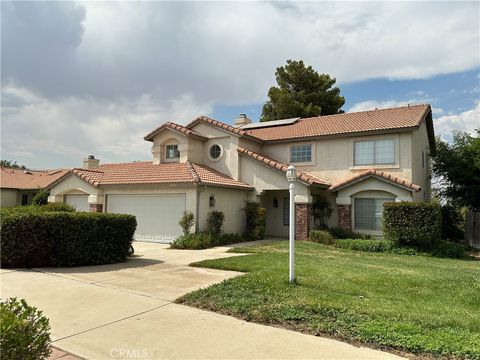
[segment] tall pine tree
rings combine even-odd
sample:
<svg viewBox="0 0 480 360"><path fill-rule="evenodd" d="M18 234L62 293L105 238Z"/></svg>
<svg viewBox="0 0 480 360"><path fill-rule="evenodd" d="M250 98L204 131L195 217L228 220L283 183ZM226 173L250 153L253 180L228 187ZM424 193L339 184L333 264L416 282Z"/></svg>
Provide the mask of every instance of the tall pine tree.
<svg viewBox="0 0 480 360"><path fill-rule="evenodd" d="M302 61L287 60L287 64L276 69L276 79L278 86L271 87L268 92L269 100L264 104L260 121L267 121L297 117L309 117L313 116L334 114L344 112L341 109L345 102L344 97L340 95L340 89L332 86L336 83L336 79L327 74L320 74L310 66L306 67Z"/></svg>

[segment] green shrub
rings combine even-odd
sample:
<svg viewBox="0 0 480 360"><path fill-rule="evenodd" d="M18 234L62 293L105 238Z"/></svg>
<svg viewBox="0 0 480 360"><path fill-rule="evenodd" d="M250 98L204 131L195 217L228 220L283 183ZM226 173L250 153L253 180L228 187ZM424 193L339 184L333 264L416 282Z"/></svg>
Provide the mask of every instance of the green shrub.
<svg viewBox="0 0 480 360"><path fill-rule="evenodd" d="M324 230L311 230L309 234L309 240L316 243L329 244L333 244L334 242L334 237L328 231Z"/></svg>
<svg viewBox="0 0 480 360"><path fill-rule="evenodd" d="M335 241L335 246L340 248L358 251L373 252L382 252L391 251L393 247L392 241L383 240L363 239L340 239Z"/></svg>
<svg viewBox="0 0 480 360"><path fill-rule="evenodd" d="M67 204L63 203L49 203L44 205L38 205L18 206L10 208L4 208L0 209L0 214L1 216L5 215L14 214L35 213L44 212L75 212L75 209L71 206Z"/></svg>
<svg viewBox="0 0 480 360"><path fill-rule="evenodd" d="M211 247L225 245L242 242L244 240L241 235L228 233L218 235L206 232L201 232L193 234L182 235L178 237L171 243L170 247L176 249L192 249L194 250L210 248Z"/></svg>
<svg viewBox="0 0 480 360"><path fill-rule="evenodd" d="M327 198L323 195L315 195L312 204L311 209L311 213L314 220L314 223L318 225L320 229L327 229L327 222L331 215L333 210L331 207L330 203Z"/></svg>
<svg viewBox="0 0 480 360"><path fill-rule="evenodd" d="M28 305L23 299L10 298L0 304L0 346L2 359L15 360L17 359L28 360L47 359L50 354L50 330L49 321L42 313L34 307Z"/></svg>
<svg viewBox="0 0 480 360"><path fill-rule="evenodd" d="M252 240L259 240L264 238L266 229L266 209L261 207L258 202L250 201L246 201L246 205L244 209L243 209L246 215L246 232L244 235L245 239Z"/></svg>
<svg viewBox="0 0 480 360"><path fill-rule="evenodd" d="M390 240L397 246L412 246L421 249L430 249L441 237L441 223L442 225L441 213L439 205L430 203L397 202L399 203L388 203L384 204L384 210L383 214L384 218L384 235L386 239Z"/></svg>
<svg viewBox="0 0 480 360"><path fill-rule="evenodd" d="M439 241L434 244L430 252L433 256L437 257L454 258L462 258L466 257L466 250L465 246L461 244L448 241Z"/></svg>
<svg viewBox="0 0 480 360"><path fill-rule="evenodd" d="M350 230L338 227L333 227L326 230L336 239L372 239L371 235L354 232Z"/></svg>
<svg viewBox="0 0 480 360"><path fill-rule="evenodd" d="M45 205L48 203L48 199L49 193L42 189L35 193L35 194L32 199L32 204L35 205Z"/></svg>
<svg viewBox="0 0 480 360"><path fill-rule="evenodd" d="M441 206L442 220L442 238L455 241L459 241L464 239L465 237L464 229L465 225L465 220L462 215L461 209L449 204Z"/></svg>
<svg viewBox="0 0 480 360"><path fill-rule="evenodd" d="M207 220L207 224L206 231L213 234L217 235L221 234L224 221L225 217L223 212L219 211L211 211L208 215Z"/></svg>
<svg viewBox="0 0 480 360"><path fill-rule="evenodd" d="M1 217L1 267L23 267L73 266L106 264L124 261L127 257L136 227L136 218L131 215L81 212L30 212L26 213L12 213Z"/></svg>
<svg viewBox="0 0 480 360"><path fill-rule="evenodd" d="M184 235L188 235L190 232L191 227L195 224L195 220L194 215L191 211L185 211L180 219L179 224L182 228L183 232Z"/></svg>

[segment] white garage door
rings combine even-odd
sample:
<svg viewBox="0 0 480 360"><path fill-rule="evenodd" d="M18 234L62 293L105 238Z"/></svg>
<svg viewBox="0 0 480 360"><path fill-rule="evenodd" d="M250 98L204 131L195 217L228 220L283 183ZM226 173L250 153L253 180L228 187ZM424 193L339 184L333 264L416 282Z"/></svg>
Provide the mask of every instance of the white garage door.
<svg viewBox="0 0 480 360"><path fill-rule="evenodd" d="M135 240L169 243L182 233L181 228L178 223L185 210L185 194L176 194L174 195L108 195L107 200L107 211L111 213L122 213L135 215L137 220L137 229L135 235Z"/></svg>
<svg viewBox="0 0 480 360"><path fill-rule="evenodd" d="M90 211L90 207L88 203L88 195L73 194L71 195L66 195L65 198L65 202L76 209L76 211Z"/></svg>

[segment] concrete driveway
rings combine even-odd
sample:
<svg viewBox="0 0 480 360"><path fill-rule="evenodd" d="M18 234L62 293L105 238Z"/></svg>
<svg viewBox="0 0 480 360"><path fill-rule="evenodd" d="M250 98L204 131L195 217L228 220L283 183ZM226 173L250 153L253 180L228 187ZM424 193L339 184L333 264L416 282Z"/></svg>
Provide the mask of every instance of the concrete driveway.
<svg viewBox="0 0 480 360"><path fill-rule="evenodd" d="M196 261L239 255L226 253L227 247L221 247L199 251L171 250L165 245L137 242L135 246L137 256L130 259L127 263L88 267L23 270L1 270L1 298L13 296L24 298L31 304L43 310L50 320L54 345L76 355L89 359L296 359L399 359L394 355L366 348L361 348L329 339L311 336L282 329L249 323L235 318L172 303L174 299L193 290L239 275L239 273L208 269L192 268L187 265Z"/></svg>

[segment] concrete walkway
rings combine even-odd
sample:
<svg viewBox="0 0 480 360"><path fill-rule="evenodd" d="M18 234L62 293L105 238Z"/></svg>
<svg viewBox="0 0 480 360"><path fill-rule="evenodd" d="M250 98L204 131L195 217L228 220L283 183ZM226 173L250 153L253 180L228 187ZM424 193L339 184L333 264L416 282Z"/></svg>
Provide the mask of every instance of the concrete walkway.
<svg viewBox="0 0 480 360"><path fill-rule="evenodd" d="M190 262L239 255L226 252L227 246L199 251L171 250L164 245L148 243L135 243L137 256L130 259L127 263L89 267L24 270L1 270L1 298L13 296L24 298L31 304L38 307L49 317L52 329L53 345L72 354L88 359L401 359L397 356L366 348L360 348L334 340L306 335L283 329L249 323L235 318L172 303L179 296L196 289L239 275L239 273L189 267Z"/></svg>

